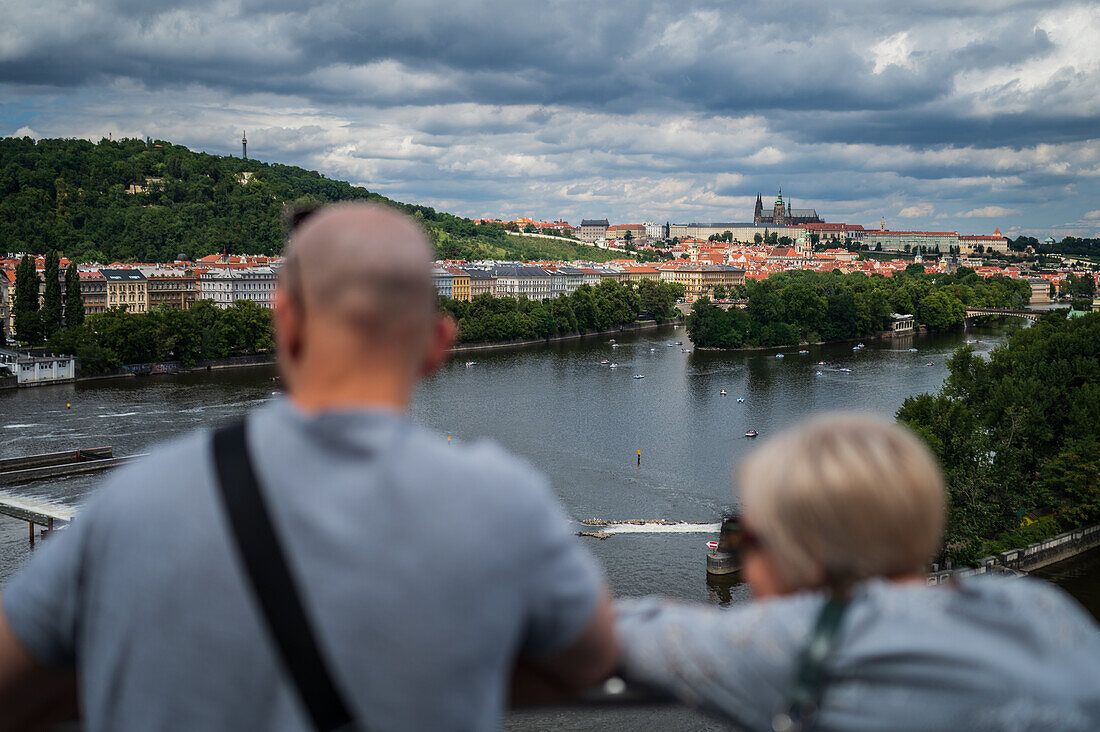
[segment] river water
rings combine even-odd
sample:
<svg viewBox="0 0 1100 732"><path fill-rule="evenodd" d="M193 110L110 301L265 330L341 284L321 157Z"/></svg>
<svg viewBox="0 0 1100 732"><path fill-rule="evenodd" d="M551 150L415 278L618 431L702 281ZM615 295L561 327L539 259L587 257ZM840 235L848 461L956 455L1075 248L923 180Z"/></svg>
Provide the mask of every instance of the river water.
<svg viewBox="0 0 1100 732"><path fill-rule="evenodd" d="M734 504L731 482L733 466L754 447L744 431L755 428L765 437L814 413L830 410L863 410L891 417L908 395L939 389L947 373L945 360L965 340L976 340L975 349L986 353L1005 337L1005 327L982 327L959 333L870 341L860 351L845 343L811 347L805 356L792 349L731 353L694 351L682 326L621 335L616 349L603 336L522 349L456 355L419 391L413 413L418 420L454 440L494 439L550 475L569 514L576 520L594 518L615 520L650 519L711 523ZM274 398L271 367L197 374L102 381L0 392L0 458L103 445L113 445L116 455L136 454L193 429L224 421ZM659 594L726 605L748 597L738 579L709 580L704 571L704 550L712 534L645 526L601 540L585 539L603 564L616 596ZM1093 552L1042 572L1100 615L1100 553ZM93 494L101 477L85 475L9 488L13 494L78 506ZM0 587L29 556L26 524L0 516ZM544 716L509 726L584 728L591 717ZM675 711L666 726L697 727L705 722ZM599 364L603 358L618 362L618 369Z"/></svg>

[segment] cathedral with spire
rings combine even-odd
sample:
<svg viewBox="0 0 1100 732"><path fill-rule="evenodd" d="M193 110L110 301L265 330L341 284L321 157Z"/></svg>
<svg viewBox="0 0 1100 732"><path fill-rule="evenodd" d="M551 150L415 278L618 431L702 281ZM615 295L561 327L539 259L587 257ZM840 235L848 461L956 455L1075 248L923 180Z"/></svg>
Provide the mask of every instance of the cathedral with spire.
<svg viewBox="0 0 1100 732"><path fill-rule="evenodd" d="M797 209L791 208L784 201L780 187L778 196L771 210L771 215L765 215L761 196L758 192L754 213L754 224L768 224L789 226L790 225L814 223L825 223L817 214L816 209Z"/></svg>

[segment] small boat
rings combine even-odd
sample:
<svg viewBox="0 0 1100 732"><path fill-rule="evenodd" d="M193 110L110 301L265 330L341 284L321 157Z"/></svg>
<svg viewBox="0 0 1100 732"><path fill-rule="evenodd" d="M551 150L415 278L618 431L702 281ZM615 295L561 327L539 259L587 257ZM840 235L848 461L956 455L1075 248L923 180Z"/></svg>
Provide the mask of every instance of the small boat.
<svg viewBox="0 0 1100 732"><path fill-rule="evenodd" d="M611 346L613 349L619 347L619 344L615 343L612 343Z"/></svg>
<svg viewBox="0 0 1100 732"><path fill-rule="evenodd" d="M613 338L608 340L609 343L614 344L616 343L616 340Z"/></svg>
<svg viewBox="0 0 1100 732"><path fill-rule="evenodd" d="M775 355L775 358L780 359L784 358L784 354L779 353Z"/></svg>
<svg viewBox="0 0 1100 732"><path fill-rule="evenodd" d="M682 347L681 352L685 354L690 353L690 350Z"/></svg>
<svg viewBox="0 0 1100 732"><path fill-rule="evenodd" d="M600 362L601 365L608 365L612 362L610 360L606 359L605 359Z"/></svg>
<svg viewBox="0 0 1100 732"><path fill-rule="evenodd" d="M472 366L476 365L477 361L469 361L465 362L465 367L468 368L472 367Z"/></svg>
<svg viewBox="0 0 1100 732"><path fill-rule="evenodd" d="M918 352L918 349L916 348L910 348L907 350L911 353L915 353Z"/></svg>
<svg viewBox="0 0 1100 732"><path fill-rule="evenodd" d="M725 389L721 389L720 391L720 395L722 396L726 396L727 395L727 391Z"/></svg>
<svg viewBox="0 0 1100 732"><path fill-rule="evenodd" d="M809 353L809 351L807 350L801 350L797 353L799 353L799 355L805 355Z"/></svg>
<svg viewBox="0 0 1100 732"><path fill-rule="evenodd" d="M839 371L845 373L851 373L851 369L849 368L840 368Z"/></svg>
<svg viewBox="0 0 1100 732"><path fill-rule="evenodd" d="M678 341L677 340L676 345L681 346L683 345L683 343L682 341Z"/></svg>
<svg viewBox="0 0 1100 732"><path fill-rule="evenodd" d="M618 364L613 362L609 364L609 367L615 369L613 368L618 368Z"/></svg>
<svg viewBox="0 0 1100 732"><path fill-rule="evenodd" d="M851 348L853 351L857 351L860 350L860 346L855 346Z"/></svg>
<svg viewBox="0 0 1100 732"><path fill-rule="evenodd" d="M820 376L823 375L823 372L819 370L818 369L815 373L816 376Z"/></svg>
<svg viewBox="0 0 1100 732"><path fill-rule="evenodd" d="M934 366L934 362L930 361L925 364L929 367Z"/></svg>
<svg viewBox="0 0 1100 732"><path fill-rule="evenodd" d="M857 348L861 349L865 348L865 344L861 342L857 344Z"/></svg>
<svg viewBox="0 0 1100 732"><path fill-rule="evenodd" d="M641 374L635 374L633 377L633 379L641 379L645 378L645 375Z"/></svg>
<svg viewBox="0 0 1100 732"><path fill-rule="evenodd" d="M820 361L816 363L816 365L821 366L822 366L826 365L824 361Z"/></svg>
<svg viewBox="0 0 1100 732"><path fill-rule="evenodd" d="M745 401L744 397L738 397L737 400L738 403L742 403Z"/></svg>
<svg viewBox="0 0 1100 732"><path fill-rule="evenodd" d="M754 438L758 436L758 431L754 430L747 430L745 433L745 437L748 438Z"/></svg>
<svg viewBox="0 0 1100 732"><path fill-rule="evenodd" d="M656 350L656 349L651 347L649 350L651 352L655 352Z"/></svg>

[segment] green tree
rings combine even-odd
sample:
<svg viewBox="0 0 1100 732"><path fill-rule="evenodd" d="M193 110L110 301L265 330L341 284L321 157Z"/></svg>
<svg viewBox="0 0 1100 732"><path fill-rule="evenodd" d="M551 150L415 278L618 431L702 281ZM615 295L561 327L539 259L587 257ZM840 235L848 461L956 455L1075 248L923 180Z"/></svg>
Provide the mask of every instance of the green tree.
<svg viewBox="0 0 1100 732"><path fill-rule="evenodd" d="M71 261L65 272L65 284L64 323L65 327L73 327L81 325L84 321L85 315L78 268L76 263Z"/></svg>
<svg viewBox="0 0 1100 732"><path fill-rule="evenodd" d="M39 279L36 271L34 258L25 254L16 268L15 298L13 309L14 331L17 338L26 343L36 344L42 341L42 325L39 298Z"/></svg>
<svg viewBox="0 0 1100 732"><path fill-rule="evenodd" d="M713 296L715 300L723 300L727 298L727 294L725 286L720 284L714 286L713 291Z"/></svg>
<svg viewBox="0 0 1100 732"><path fill-rule="evenodd" d="M44 276L45 280L44 287L43 305L41 313L42 331L43 338L49 339L62 325L63 309L59 265L59 256L57 252L51 249L46 255L45 259Z"/></svg>

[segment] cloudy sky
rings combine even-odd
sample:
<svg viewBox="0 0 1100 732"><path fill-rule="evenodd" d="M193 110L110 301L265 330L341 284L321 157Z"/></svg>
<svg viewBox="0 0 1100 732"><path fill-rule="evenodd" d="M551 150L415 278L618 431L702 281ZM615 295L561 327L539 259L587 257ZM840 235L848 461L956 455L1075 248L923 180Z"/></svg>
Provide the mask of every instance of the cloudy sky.
<svg viewBox="0 0 1100 732"><path fill-rule="evenodd" d="M194 0L173 10L145 0L3 0L0 30L0 134L43 136L152 136L210 152L239 154L240 133L246 129L253 158L302 165L392 196L469 216L561 218L608 217L614 221L747 221L758 190L769 203L779 185L798 207L815 207L826 220L876 225L884 215L890 228L1066 235L1096 233L1100 221L1100 3L1018 0L852 0L773 2L507 0L374 2L278 0Z"/></svg>

